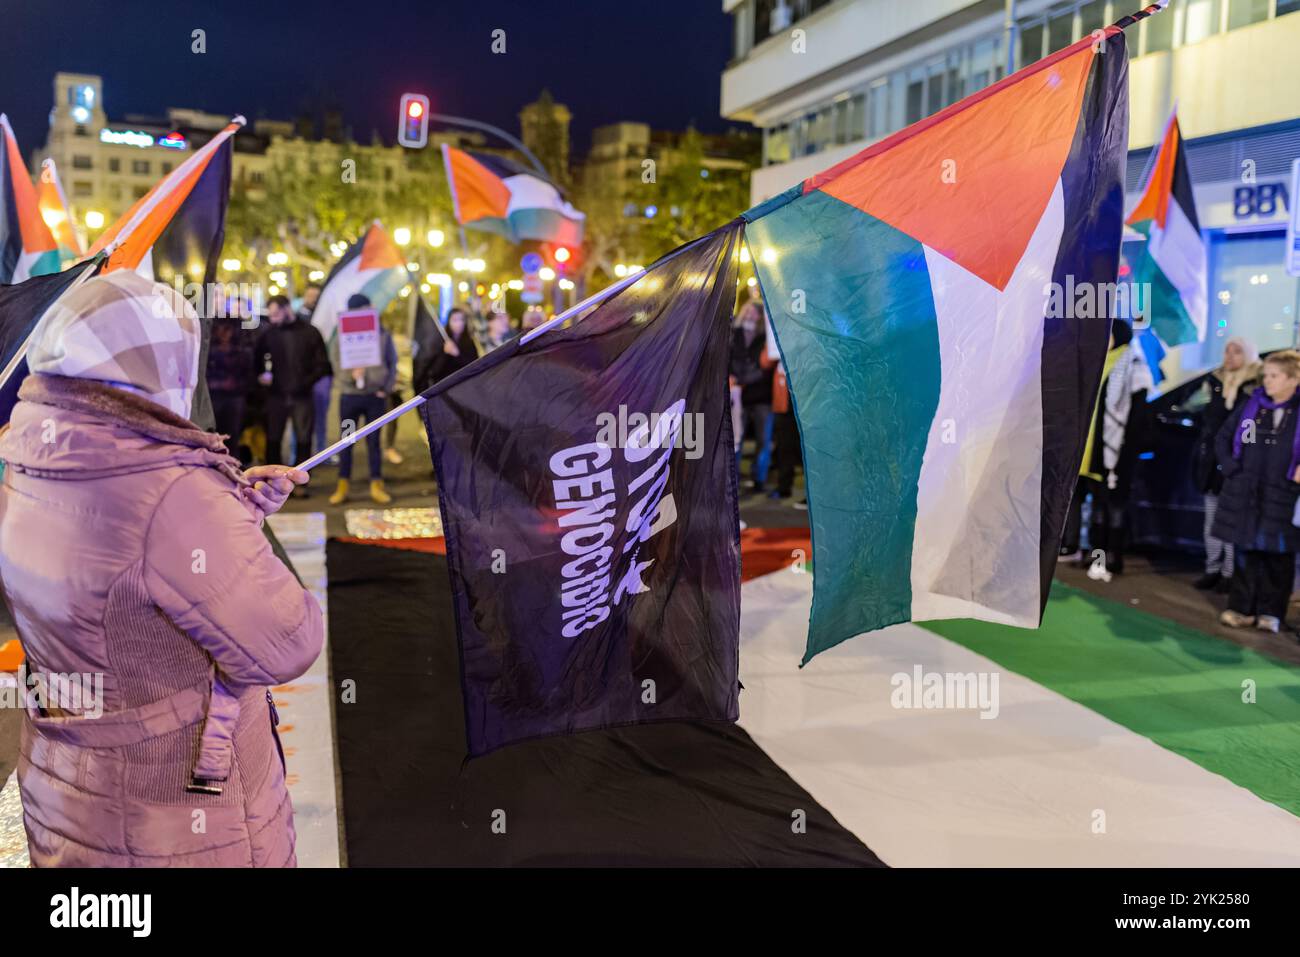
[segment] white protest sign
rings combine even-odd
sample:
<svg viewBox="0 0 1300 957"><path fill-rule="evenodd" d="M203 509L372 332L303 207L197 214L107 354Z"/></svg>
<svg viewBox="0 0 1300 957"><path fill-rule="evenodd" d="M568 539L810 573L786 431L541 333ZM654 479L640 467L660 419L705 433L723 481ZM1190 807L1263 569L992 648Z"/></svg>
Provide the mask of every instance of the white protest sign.
<svg viewBox="0 0 1300 957"><path fill-rule="evenodd" d="M371 309L343 312L338 318L338 342L340 367L344 369L357 369L382 365L379 319L376 312Z"/></svg>

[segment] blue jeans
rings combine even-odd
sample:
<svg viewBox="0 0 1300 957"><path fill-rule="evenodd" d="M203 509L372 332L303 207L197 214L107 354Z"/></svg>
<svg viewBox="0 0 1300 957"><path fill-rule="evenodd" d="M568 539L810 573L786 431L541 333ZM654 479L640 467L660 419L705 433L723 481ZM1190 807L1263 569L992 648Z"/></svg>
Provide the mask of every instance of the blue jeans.
<svg viewBox="0 0 1300 957"><path fill-rule="evenodd" d="M341 431L349 420L352 424L349 432L354 432L364 424L375 420L387 412L387 400L381 396L345 393L340 396L339 412ZM380 430L375 430L366 437L370 478L375 481L382 478ZM339 479L351 479L353 446L348 446L340 451Z"/></svg>

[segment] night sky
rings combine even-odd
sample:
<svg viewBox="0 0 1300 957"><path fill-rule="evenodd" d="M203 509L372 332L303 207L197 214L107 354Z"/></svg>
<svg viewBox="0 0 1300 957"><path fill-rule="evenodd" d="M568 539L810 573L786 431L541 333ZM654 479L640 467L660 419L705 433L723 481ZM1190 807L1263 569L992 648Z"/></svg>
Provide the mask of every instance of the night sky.
<svg viewBox="0 0 1300 957"><path fill-rule="evenodd" d="M573 112L572 145L575 160L585 155L592 127L622 120L644 121L656 128L719 130L729 125L718 116L720 74L730 54L730 23L719 0L564 0L449 2L434 0L322 0L318 3L235 0L63 0L56 4L0 0L0 111L8 113L25 155L44 142L57 69L104 76L104 106L111 120L129 113L162 114L168 106L197 108L224 114L291 119L305 109L340 108L356 139L367 143L374 128L390 143L395 137L399 95L407 90L430 94L433 110L492 122L518 135L517 110L546 87ZM497 28L506 30L507 54L491 53L491 32ZM206 29L207 53L191 53L191 32Z"/></svg>

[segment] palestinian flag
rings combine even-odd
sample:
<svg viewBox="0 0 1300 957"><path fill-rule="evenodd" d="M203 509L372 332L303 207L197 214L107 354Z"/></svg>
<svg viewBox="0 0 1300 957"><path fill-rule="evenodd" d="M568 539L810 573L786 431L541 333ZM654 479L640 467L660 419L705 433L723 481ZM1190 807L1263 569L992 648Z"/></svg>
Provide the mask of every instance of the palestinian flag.
<svg viewBox="0 0 1300 957"><path fill-rule="evenodd" d="M18 390L28 373L26 358L27 343L38 322L52 304L77 282L90 278L98 268L96 263L92 262L67 270L35 276L14 285L0 285L0 426L7 424L17 399Z"/></svg>
<svg viewBox="0 0 1300 957"><path fill-rule="evenodd" d="M43 163L37 190L37 202L42 218L51 231L58 244L60 256L64 260L78 258L85 254L84 245L75 227L54 160L48 157Z"/></svg>
<svg viewBox="0 0 1300 957"><path fill-rule="evenodd" d="M442 347L448 336L436 314L428 306L418 291L412 296L413 304L410 330L412 373L412 382L417 390L423 387L432 361L442 351Z"/></svg>
<svg viewBox="0 0 1300 957"><path fill-rule="evenodd" d="M370 227L361 241L351 244L327 276L311 320L328 344L335 332L339 315L346 310L349 299L356 294L366 295L377 312L381 312L409 280L405 259L400 250L377 219Z"/></svg>
<svg viewBox="0 0 1300 957"><path fill-rule="evenodd" d="M747 238L784 361L802 436L817 577L805 660L848 638L904 620L975 618L1032 627L1040 622L1099 384L1110 324L1059 291L1114 291L1121 242L1127 126L1127 62L1122 31L1112 26L1101 46L1087 38L894 135L747 213Z"/></svg>
<svg viewBox="0 0 1300 957"><path fill-rule="evenodd" d="M537 240L568 246L581 245L586 216L566 201L558 187L538 174L502 156L465 151L443 144L442 151L457 222L469 228L497 233L517 243L524 240Z"/></svg>
<svg viewBox="0 0 1300 957"><path fill-rule="evenodd" d="M1206 332L1208 267L1206 246L1201 235L1183 141L1175 112L1171 116L1154 158L1143 194L1125 222L1147 237L1145 248L1134 269L1134 282L1144 285L1148 291L1142 305L1152 329L1165 343L1171 346L1203 340Z"/></svg>
<svg viewBox="0 0 1300 957"><path fill-rule="evenodd" d="M90 254L107 253L104 272L127 268L182 289L195 307L203 326L199 382L195 390L191 420L206 430L215 426L205 375L211 324L216 304L212 294L224 239L225 217L230 194L233 135L246 123L240 115L155 185L97 239L90 249ZM201 293L193 296L183 287L202 282Z"/></svg>
<svg viewBox="0 0 1300 957"><path fill-rule="evenodd" d="M39 209L36 191L6 115L0 113L0 283L19 283L30 277L57 272L60 266L57 244Z"/></svg>

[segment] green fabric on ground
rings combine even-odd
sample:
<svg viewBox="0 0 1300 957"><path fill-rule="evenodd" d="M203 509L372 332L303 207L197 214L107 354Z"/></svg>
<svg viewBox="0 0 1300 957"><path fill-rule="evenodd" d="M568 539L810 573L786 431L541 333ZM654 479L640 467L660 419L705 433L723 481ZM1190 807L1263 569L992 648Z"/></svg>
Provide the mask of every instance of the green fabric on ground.
<svg viewBox="0 0 1300 957"><path fill-rule="evenodd" d="M1033 631L968 620L923 623L925 627L1100 714L1285 809L1300 816L1300 668L1133 608L1094 597L1056 582L1040 630ZM1256 703L1243 702L1247 680L1254 683Z"/></svg>

